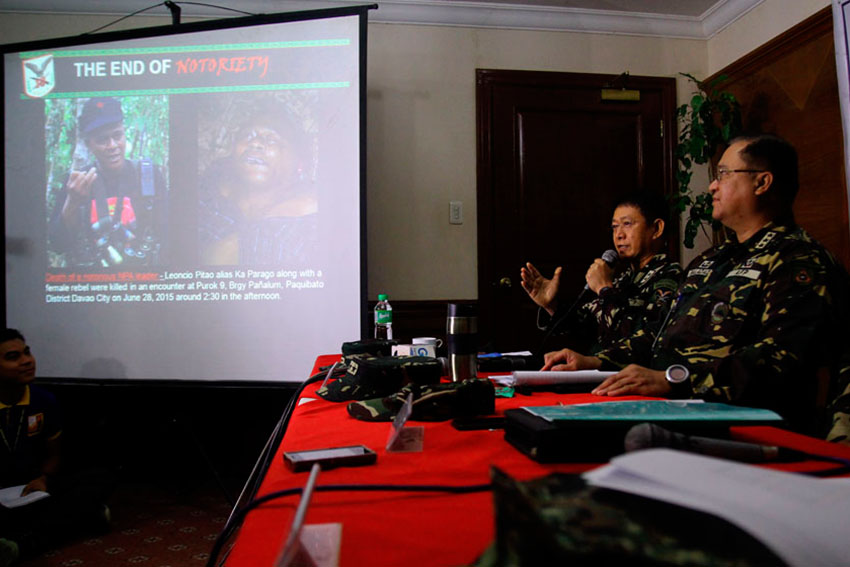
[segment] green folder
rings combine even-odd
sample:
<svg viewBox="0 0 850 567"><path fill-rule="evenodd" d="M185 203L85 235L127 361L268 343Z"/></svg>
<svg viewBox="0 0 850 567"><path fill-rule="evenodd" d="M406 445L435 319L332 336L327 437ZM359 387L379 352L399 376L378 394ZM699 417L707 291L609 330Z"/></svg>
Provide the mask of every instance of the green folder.
<svg viewBox="0 0 850 567"><path fill-rule="evenodd" d="M731 405L722 403L690 402L671 400L643 400L639 401L618 401L573 405L543 406L530 406L521 408L552 423L561 420L585 420L596 421L600 420L637 421L719 421L740 423L745 422L756 422L763 424L782 421L781 417L771 410Z"/></svg>

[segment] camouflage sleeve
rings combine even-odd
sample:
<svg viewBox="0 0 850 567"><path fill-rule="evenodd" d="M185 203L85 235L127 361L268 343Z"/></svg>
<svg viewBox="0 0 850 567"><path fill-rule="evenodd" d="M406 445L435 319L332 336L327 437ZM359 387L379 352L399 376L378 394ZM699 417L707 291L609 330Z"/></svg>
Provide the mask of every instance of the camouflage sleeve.
<svg viewBox="0 0 850 567"><path fill-rule="evenodd" d="M846 327L846 322L850 317L850 276L843 268L839 271L842 279L835 294L836 318L839 326L835 334L837 343L834 348L838 351L837 360L833 370L829 394L830 405L827 409L831 418L828 424L829 429L825 439L829 441L836 442L850 445L850 328Z"/></svg>
<svg viewBox="0 0 850 567"><path fill-rule="evenodd" d="M808 251L779 260L770 268L760 291L761 301L747 304L761 311L750 313L732 308L726 319L716 327L715 335L709 338L714 349L702 349L697 353L683 352L691 372L691 382L696 396L704 399L745 403L757 399L761 405L773 406L772 400L779 400L795 389L807 391L806 377L810 375L808 364L817 363L817 346L823 339L824 322L830 319L830 296L827 287L827 274L823 256Z"/></svg>
<svg viewBox="0 0 850 567"><path fill-rule="evenodd" d="M605 368L621 368L631 363L646 365L650 364L652 344L669 311L682 277L682 269L678 263L668 263L663 270L659 270L655 277L643 287L646 302L640 320L633 321L632 326L623 333L624 338L614 342L596 354L603 362Z"/></svg>
<svg viewBox="0 0 850 567"><path fill-rule="evenodd" d="M850 445L850 360L848 363L841 367L839 374L838 386L839 396L831 403L830 410L832 414L831 427L826 437L827 441L837 442Z"/></svg>
<svg viewBox="0 0 850 567"><path fill-rule="evenodd" d="M629 299L639 294L637 287L630 283L620 286L608 287L601 290L597 300L586 304L582 308L584 317L588 317L599 323L600 327L607 328L617 327L628 314Z"/></svg>
<svg viewBox="0 0 850 567"><path fill-rule="evenodd" d="M647 299L643 319L635 326L634 331L643 329L654 338L667 315L682 279L682 270L678 263L671 263L661 270L646 287Z"/></svg>
<svg viewBox="0 0 850 567"><path fill-rule="evenodd" d="M609 370L622 368L631 363L647 366L651 363L651 349L654 338L653 334L645 329L640 329L632 335L619 341L596 353L596 356L603 362L602 370Z"/></svg>

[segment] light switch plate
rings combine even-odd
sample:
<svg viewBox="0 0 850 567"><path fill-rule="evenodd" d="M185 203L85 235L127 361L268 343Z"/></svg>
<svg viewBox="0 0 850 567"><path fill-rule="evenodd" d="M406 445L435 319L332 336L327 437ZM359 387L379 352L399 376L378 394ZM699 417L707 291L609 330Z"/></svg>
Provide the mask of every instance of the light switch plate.
<svg viewBox="0 0 850 567"><path fill-rule="evenodd" d="M450 224L463 224L463 206L461 201L450 201L450 216L449 220Z"/></svg>

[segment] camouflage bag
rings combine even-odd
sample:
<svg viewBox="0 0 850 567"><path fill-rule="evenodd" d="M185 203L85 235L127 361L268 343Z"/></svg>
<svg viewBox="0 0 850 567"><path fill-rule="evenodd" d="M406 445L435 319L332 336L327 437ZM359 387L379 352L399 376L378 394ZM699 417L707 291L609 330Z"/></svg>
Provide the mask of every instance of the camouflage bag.
<svg viewBox="0 0 850 567"><path fill-rule="evenodd" d="M712 515L644 497L586 485L579 475L555 474L525 482L516 481L497 469L491 468L497 539L473 565L477 567L535 567L543 565L596 566L603 565L724 567L781 566L785 564L761 543L732 524Z"/></svg>
<svg viewBox="0 0 850 567"><path fill-rule="evenodd" d="M341 347L341 351L344 357L351 355L360 355L365 354L375 356L391 356L393 346L399 344L394 340L369 338L357 341L344 342Z"/></svg>
<svg viewBox="0 0 850 567"><path fill-rule="evenodd" d="M351 403L347 406L347 411L352 417L364 421L392 421L407 399L412 393L413 397L411 420L418 421L442 421L458 417L488 415L495 412L495 388L489 380L481 379L469 379L459 382L421 385L417 384L408 385L390 396Z"/></svg>
<svg viewBox="0 0 850 567"><path fill-rule="evenodd" d="M366 355L348 355L343 360L347 372L340 378L317 390L316 394L327 400L337 402L368 399L392 394L407 384L426 384L440 382L443 366L436 358L426 357L378 357Z"/></svg>

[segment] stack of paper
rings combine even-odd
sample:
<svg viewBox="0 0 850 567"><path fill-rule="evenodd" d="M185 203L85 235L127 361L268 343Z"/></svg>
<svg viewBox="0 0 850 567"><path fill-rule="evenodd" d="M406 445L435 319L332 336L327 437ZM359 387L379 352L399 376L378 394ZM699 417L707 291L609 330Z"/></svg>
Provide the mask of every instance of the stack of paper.
<svg viewBox="0 0 850 567"><path fill-rule="evenodd" d="M613 459L610 464L584 474L589 484L644 496L713 514L734 524L761 541L790 565L804 567L846 565L850 556L850 540L845 522L850 505L850 485L825 480L666 449L651 449L627 454Z"/></svg>
<svg viewBox="0 0 850 567"><path fill-rule="evenodd" d="M21 496L23 490L26 485L19 485L0 489L0 506L8 508L13 508L23 506L40 500L49 496L49 493L42 491L35 491L31 492L25 496Z"/></svg>

